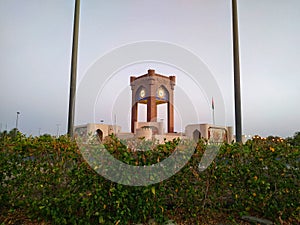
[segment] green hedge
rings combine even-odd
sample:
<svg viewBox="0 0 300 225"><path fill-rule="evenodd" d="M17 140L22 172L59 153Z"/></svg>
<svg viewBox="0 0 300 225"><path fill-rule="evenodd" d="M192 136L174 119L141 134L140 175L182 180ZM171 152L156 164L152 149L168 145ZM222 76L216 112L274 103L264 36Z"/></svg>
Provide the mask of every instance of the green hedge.
<svg viewBox="0 0 300 225"><path fill-rule="evenodd" d="M223 144L218 155L212 164L205 171L200 173L197 169L201 158L206 148L206 144L200 140L193 156L183 169L171 178L157 184L144 187L136 187L117 184L105 179L99 175L85 162L78 149L75 142L64 135L56 139L48 135L38 137L27 137L19 133L14 135L2 133L0 137L0 171L0 209L3 213L21 209L30 219L48 221L52 224L125 224L144 223L151 218L161 224L168 219L175 219L179 224L187 221L191 224L197 224L200 215L210 212L222 212L233 218L243 215L252 215L270 219L278 223L282 220L293 223L298 223L300 210L299 199L300 192L299 175L299 146L291 146L283 140L278 138L271 140L257 137L243 145L235 144ZM134 165L148 165L167 157L177 144L179 140L158 146L149 156L149 152L134 153L129 150L113 136L107 143L106 147L117 158Z"/></svg>

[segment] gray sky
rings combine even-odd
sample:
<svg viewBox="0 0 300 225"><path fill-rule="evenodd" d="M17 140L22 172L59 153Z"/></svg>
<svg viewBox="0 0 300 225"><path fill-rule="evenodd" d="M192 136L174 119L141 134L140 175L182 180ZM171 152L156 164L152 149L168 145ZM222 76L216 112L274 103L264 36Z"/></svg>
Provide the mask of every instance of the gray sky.
<svg viewBox="0 0 300 225"><path fill-rule="evenodd" d="M44 0L0 0L0 117L0 130L15 128L16 112L20 110L19 129L26 134L50 133L56 135L58 127L60 135L66 132L67 122L72 32L74 1ZM174 44L195 54L211 73L220 89L226 114L219 117L221 102L215 101L216 122L234 126L231 14L231 0L201 0L143 1L139 0L111 1L81 0L78 72L78 87L93 67L102 57L121 46L136 42L153 40ZM300 56L300 0L238 0L242 94L243 134L276 135L286 137L300 130L300 106L298 102L300 95L300 68L298 64ZM95 121L77 117L75 122L98 122L102 119L108 123L113 122L112 115L117 114L117 120L126 132L128 123L130 98L129 75L142 75L150 68L155 69L158 73L178 76L175 92L177 112L177 130L181 129L179 124L212 122L210 101L212 96L194 87L193 80L189 80L176 64L171 66L164 62L145 62L125 66L112 74L102 74L99 70L99 76L111 77L105 84L99 84L99 91L95 107ZM160 116L164 118L163 109ZM225 116L225 122L220 118Z"/></svg>

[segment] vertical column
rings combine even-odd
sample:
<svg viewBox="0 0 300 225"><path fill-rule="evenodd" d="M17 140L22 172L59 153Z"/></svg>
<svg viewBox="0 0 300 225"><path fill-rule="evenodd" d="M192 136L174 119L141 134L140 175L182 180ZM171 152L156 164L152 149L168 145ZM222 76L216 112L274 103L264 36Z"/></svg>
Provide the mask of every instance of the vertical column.
<svg viewBox="0 0 300 225"><path fill-rule="evenodd" d="M132 101L131 118L131 132L134 133L134 125L136 121L137 123L137 117L138 106L135 97L135 82L136 78L135 76L131 76L130 79L130 84L132 92Z"/></svg>
<svg viewBox="0 0 300 225"><path fill-rule="evenodd" d="M240 74L240 70L239 49L239 45L238 24L238 17L237 6L237 2L236 0L232 0L232 24L233 30L232 28L233 34L233 59L234 65L233 63L234 69L234 89L235 111L235 122L236 138L236 142L242 143L242 130L241 99L241 95Z"/></svg>
<svg viewBox="0 0 300 225"><path fill-rule="evenodd" d="M157 111L156 100L155 96L149 96L147 100L147 122L156 122L157 120Z"/></svg>
<svg viewBox="0 0 300 225"><path fill-rule="evenodd" d="M174 131L174 109L173 102L170 102L169 100L168 105L168 133L173 133Z"/></svg>
<svg viewBox="0 0 300 225"><path fill-rule="evenodd" d="M170 84L169 94L168 105L168 133L174 133L174 85L175 87L176 77L174 76L169 76Z"/></svg>
<svg viewBox="0 0 300 225"><path fill-rule="evenodd" d="M230 143L228 144L232 143L233 139L233 131L232 127L227 127L227 143Z"/></svg>
<svg viewBox="0 0 300 225"><path fill-rule="evenodd" d="M131 115L131 132L134 133L134 126L135 122L137 122L138 107L138 103L137 102L133 102L132 110Z"/></svg>

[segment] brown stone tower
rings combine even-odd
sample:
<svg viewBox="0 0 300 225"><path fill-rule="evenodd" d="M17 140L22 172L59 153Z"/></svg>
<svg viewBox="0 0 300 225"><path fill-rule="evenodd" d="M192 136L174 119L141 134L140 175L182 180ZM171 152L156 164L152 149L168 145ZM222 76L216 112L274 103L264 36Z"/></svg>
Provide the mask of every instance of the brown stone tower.
<svg viewBox="0 0 300 225"><path fill-rule="evenodd" d="M138 77L132 76L130 78L130 83L132 91L132 101L131 124L131 132L134 133L135 129L134 125L137 121L138 109L138 103L147 104L147 122L157 122L157 104L167 103L168 111L167 109L168 125L168 133L174 133L174 96L175 76L165 76L158 74L156 74L154 70L149 69L147 74Z"/></svg>

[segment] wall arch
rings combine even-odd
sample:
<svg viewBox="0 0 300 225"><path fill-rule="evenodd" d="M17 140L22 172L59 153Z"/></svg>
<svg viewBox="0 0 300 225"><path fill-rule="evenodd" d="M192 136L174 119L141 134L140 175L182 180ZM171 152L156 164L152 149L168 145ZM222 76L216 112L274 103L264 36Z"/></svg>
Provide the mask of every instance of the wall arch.
<svg viewBox="0 0 300 225"><path fill-rule="evenodd" d="M201 132L197 129L193 131L193 140L197 142L201 137Z"/></svg>
<svg viewBox="0 0 300 225"><path fill-rule="evenodd" d="M103 131L101 129L97 129L96 132L97 135L101 142L102 140L103 142Z"/></svg>

